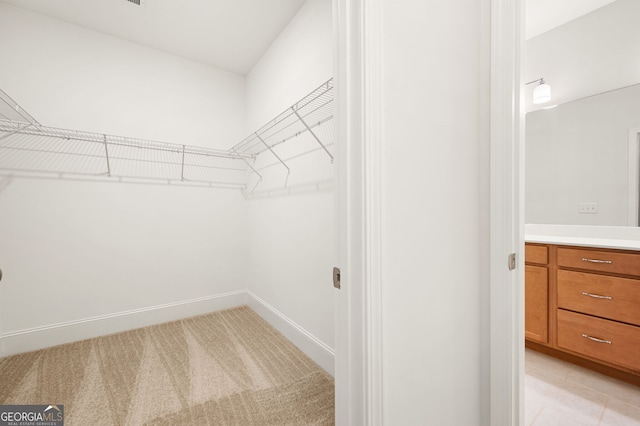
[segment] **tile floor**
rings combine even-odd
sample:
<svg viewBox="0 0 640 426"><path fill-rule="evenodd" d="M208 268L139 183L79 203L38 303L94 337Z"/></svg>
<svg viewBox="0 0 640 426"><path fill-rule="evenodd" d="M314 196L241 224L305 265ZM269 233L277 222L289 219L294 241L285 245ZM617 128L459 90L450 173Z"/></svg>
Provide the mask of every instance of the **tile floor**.
<svg viewBox="0 0 640 426"><path fill-rule="evenodd" d="M568 426L578 425L583 426L640 426L640 388L551 357L526 348L525 359L525 426L553 426L557 425Z"/></svg>

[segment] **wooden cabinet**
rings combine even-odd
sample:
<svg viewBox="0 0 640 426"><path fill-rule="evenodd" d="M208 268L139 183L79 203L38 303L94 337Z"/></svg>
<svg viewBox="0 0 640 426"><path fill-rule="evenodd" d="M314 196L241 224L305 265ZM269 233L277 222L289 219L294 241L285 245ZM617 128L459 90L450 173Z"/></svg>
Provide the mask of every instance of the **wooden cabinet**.
<svg viewBox="0 0 640 426"><path fill-rule="evenodd" d="M617 250L527 243L525 253L525 337L529 346L574 362L584 360L586 366L617 377L640 385L640 252Z"/></svg>
<svg viewBox="0 0 640 426"><path fill-rule="evenodd" d="M545 344L548 343L548 325L549 317L548 313L549 301L549 276L548 267L544 265L548 264L548 250L547 246L530 245L525 246L525 337L530 340Z"/></svg>

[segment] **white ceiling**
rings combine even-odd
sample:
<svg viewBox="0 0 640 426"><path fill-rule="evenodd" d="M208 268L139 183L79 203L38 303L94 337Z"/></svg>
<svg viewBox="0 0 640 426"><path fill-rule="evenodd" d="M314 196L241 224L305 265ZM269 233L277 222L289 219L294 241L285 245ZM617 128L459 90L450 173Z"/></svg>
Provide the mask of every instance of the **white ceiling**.
<svg viewBox="0 0 640 426"><path fill-rule="evenodd" d="M171 53L233 72L246 75L307 0L142 0L143 5L139 6L125 0L0 0L4 2L143 45Z"/></svg>
<svg viewBox="0 0 640 426"><path fill-rule="evenodd" d="M140 0L144 5L138 6L126 0L0 0L6 3L21 7L94 30L240 74L246 75L307 0ZM526 0L526 38L528 39L590 12L616 0Z"/></svg>
<svg viewBox="0 0 640 426"><path fill-rule="evenodd" d="M616 0L526 0L526 40L554 28L615 1Z"/></svg>

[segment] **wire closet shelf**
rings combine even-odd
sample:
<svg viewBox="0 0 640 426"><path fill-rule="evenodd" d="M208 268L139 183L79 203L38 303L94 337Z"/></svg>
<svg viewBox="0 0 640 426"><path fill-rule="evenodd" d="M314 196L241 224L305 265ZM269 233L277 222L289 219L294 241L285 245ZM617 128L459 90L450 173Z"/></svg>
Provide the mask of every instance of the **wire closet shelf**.
<svg viewBox="0 0 640 426"><path fill-rule="evenodd" d="M34 176L39 177L108 179L122 181L178 184L242 189L246 192L252 192L271 177L268 169L276 165L286 171L285 188L292 168L286 163L321 149L332 163L333 84L332 78L238 144L227 150L164 142L44 126L18 105L8 94L0 89L0 170L4 176Z"/></svg>

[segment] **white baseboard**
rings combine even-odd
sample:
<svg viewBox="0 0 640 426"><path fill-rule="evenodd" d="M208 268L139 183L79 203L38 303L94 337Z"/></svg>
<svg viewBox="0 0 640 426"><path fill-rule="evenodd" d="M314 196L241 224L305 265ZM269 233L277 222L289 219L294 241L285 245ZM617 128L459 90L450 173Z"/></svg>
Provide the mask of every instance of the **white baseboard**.
<svg viewBox="0 0 640 426"><path fill-rule="evenodd" d="M0 357L21 353L72 342L162 323L247 304L247 295L246 290L238 291L138 309L66 322L11 332L0 335Z"/></svg>
<svg viewBox="0 0 640 426"><path fill-rule="evenodd" d="M334 350L276 309L247 289L247 305L269 323L321 367L326 371L333 376L334 372L335 354Z"/></svg>
<svg viewBox="0 0 640 426"><path fill-rule="evenodd" d="M72 342L106 335L190 317L239 306L247 305L288 339L328 373L334 375L334 350L249 290L227 293L110 314L5 333L0 336L0 357L21 353Z"/></svg>

